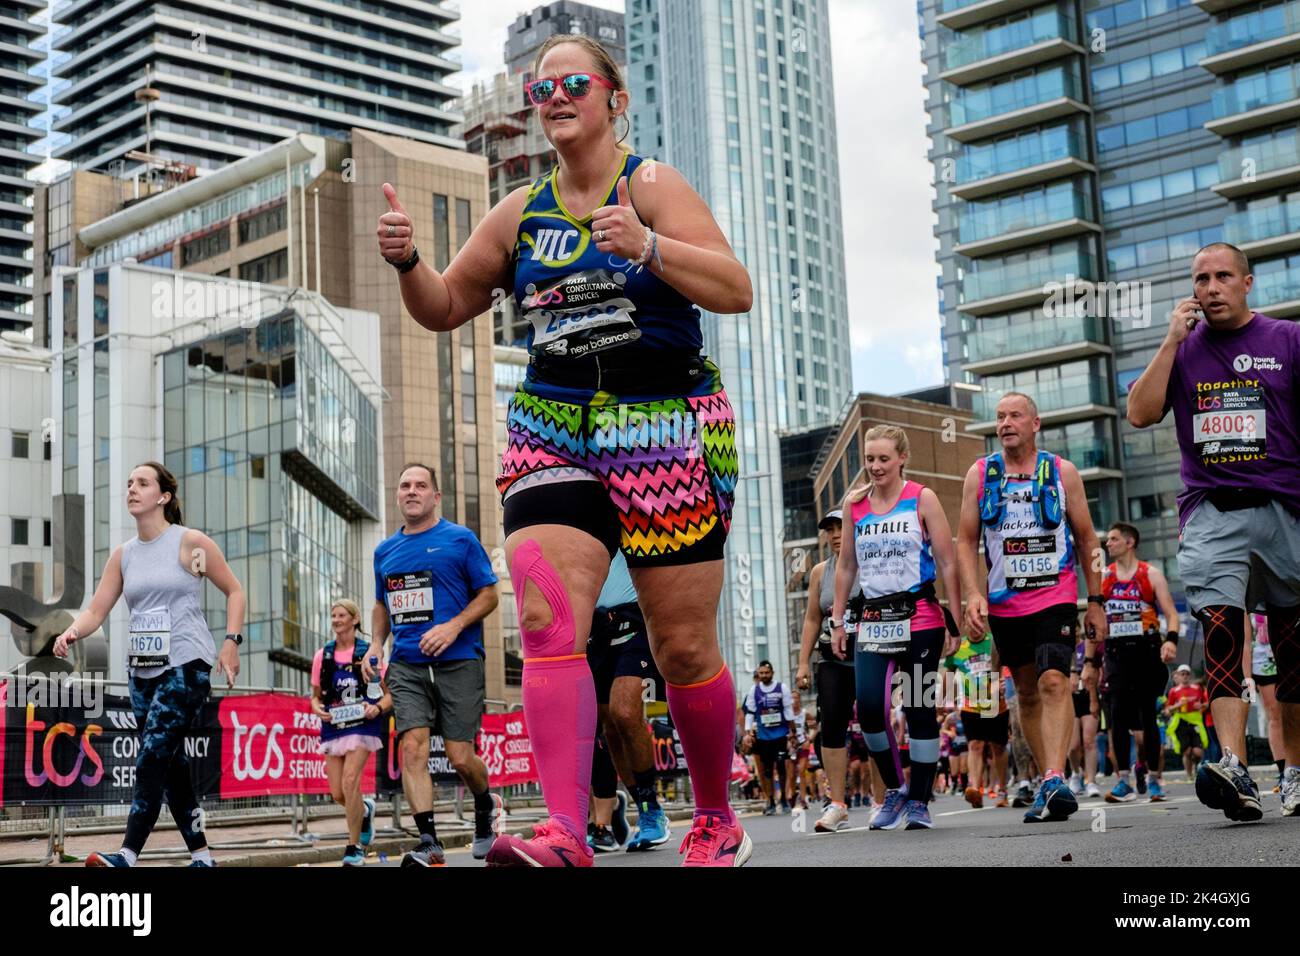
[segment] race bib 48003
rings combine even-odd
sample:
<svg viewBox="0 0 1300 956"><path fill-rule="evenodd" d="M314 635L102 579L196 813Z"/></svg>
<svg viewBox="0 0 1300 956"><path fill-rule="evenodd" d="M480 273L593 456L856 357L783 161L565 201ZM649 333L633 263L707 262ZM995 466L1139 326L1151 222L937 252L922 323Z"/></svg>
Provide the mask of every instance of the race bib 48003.
<svg viewBox="0 0 1300 956"><path fill-rule="evenodd" d="M1265 455L1267 426L1262 389L1257 387L1213 387L1203 389L1199 387L1195 402L1196 411L1193 417L1193 440L1202 459L1219 455Z"/></svg>

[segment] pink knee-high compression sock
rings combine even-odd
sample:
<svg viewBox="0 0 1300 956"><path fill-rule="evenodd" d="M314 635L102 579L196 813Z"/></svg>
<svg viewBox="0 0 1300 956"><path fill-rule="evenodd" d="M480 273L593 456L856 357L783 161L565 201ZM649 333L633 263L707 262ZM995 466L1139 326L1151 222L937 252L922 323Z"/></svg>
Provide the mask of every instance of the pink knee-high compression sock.
<svg viewBox="0 0 1300 956"><path fill-rule="evenodd" d="M687 761L696 804L696 815L716 815L733 824L736 818L730 807L728 791L734 746L735 722L734 683L726 665L710 679L690 685L667 684L668 705Z"/></svg>
<svg viewBox="0 0 1300 956"><path fill-rule="evenodd" d="M552 818L572 833L582 846L586 847L586 825L597 710L593 679L584 654L574 654L575 624L566 591L536 542L529 540L515 550L511 572L519 618L522 622L524 595L529 579L541 591L552 611L552 623L537 632L520 627L524 654L522 697L527 726L548 811Z"/></svg>

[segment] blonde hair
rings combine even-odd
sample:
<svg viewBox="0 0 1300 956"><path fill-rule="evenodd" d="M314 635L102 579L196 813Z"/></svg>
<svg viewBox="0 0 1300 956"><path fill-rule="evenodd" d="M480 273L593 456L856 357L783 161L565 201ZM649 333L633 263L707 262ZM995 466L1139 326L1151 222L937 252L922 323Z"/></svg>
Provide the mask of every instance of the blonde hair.
<svg viewBox="0 0 1300 956"><path fill-rule="evenodd" d="M603 45L588 35L580 34L557 33L549 37L540 47L532 64L532 76L536 78L540 70L541 64L548 52L560 44L571 43L580 47L591 57L595 64L595 72L611 84L614 92L628 92L620 69L613 57ZM622 136L618 138L615 145L624 152L631 153L631 147L623 143L630 132L630 121L625 110L622 115L626 125Z"/></svg>
<svg viewBox="0 0 1300 956"><path fill-rule="evenodd" d="M864 448L870 441L885 439L893 442L897 454L901 457L909 455L910 451L910 444L907 434L903 428L891 425L877 425L868 430L864 435L862 440ZM867 497L873 489L874 483L868 482L858 488L849 490L847 498L850 504L858 503ZM903 470L900 468L900 477L903 477Z"/></svg>
<svg viewBox="0 0 1300 956"><path fill-rule="evenodd" d="M361 612L358 604L353 600L346 598L339 598L332 602L330 606L331 614L335 607L341 607L353 618L356 633L364 635L364 631L361 623Z"/></svg>

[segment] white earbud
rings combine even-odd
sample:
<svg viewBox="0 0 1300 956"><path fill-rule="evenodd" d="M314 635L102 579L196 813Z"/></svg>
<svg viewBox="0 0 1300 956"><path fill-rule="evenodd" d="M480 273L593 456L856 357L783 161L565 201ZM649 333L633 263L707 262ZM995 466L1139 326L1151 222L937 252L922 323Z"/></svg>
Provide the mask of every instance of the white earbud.
<svg viewBox="0 0 1300 956"><path fill-rule="evenodd" d="M613 109L617 108L618 102L618 98L616 93L611 95L609 106Z"/></svg>
<svg viewBox="0 0 1300 956"><path fill-rule="evenodd" d="M157 504L161 505L164 504L165 499L159 499L157 503Z"/></svg>

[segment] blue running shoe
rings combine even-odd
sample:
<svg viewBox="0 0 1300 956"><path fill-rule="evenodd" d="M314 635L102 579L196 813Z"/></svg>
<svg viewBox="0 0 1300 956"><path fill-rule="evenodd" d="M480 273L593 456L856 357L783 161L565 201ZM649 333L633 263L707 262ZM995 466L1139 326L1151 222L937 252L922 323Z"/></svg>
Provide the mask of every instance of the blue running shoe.
<svg viewBox="0 0 1300 956"><path fill-rule="evenodd" d="M188 868L213 868L216 866L215 861L211 862L195 859L188 864Z"/></svg>
<svg viewBox="0 0 1300 956"><path fill-rule="evenodd" d="M904 824L905 818L903 813L907 795L905 790L901 789L886 790L884 803L872 816L869 826L870 830L890 830L895 829Z"/></svg>
<svg viewBox="0 0 1300 956"><path fill-rule="evenodd" d="M1164 802L1166 798L1161 781L1152 775L1148 780L1148 789L1150 802Z"/></svg>
<svg viewBox="0 0 1300 956"><path fill-rule="evenodd" d="M1024 823L1043 822L1066 820L1078 807L1078 803L1065 781L1058 777L1053 777L1042 782L1035 796L1034 803L1024 816Z"/></svg>
<svg viewBox="0 0 1300 956"><path fill-rule="evenodd" d="M1129 783L1127 779L1121 777L1105 798L1106 802L1114 803L1127 802L1131 802L1136 800L1137 794L1134 789Z"/></svg>
<svg viewBox="0 0 1300 956"><path fill-rule="evenodd" d="M653 808L642 808L638 817L637 824L626 846L626 852L646 852L669 841L671 837L669 822L663 810L657 806Z"/></svg>
<svg viewBox="0 0 1300 956"><path fill-rule="evenodd" d="M906 820L905 829L912 830L933 828L933 823L926 804L916 800L908 800L904 806L903 815Z"/></svg>
<svg viewBox="0 0 1300 956"><path fill-rule="evenodd" d="M1055 785L1047 788L1046 803L1049 814L1048 820L1064 820L1078 810L1078 801L1066 782L1059 778L1053 778Z"/></svg>
<svg viewBox="0 0 1300 956"><path fill-rule="evenodd" d="M344 854L342 861L342 866L347 867L359 867L364 866L364 852L358 848Z"/></svg>
<svg viewBox="0 0 1300 956"><path fill-rule="evenodd" d="M365 809L360 835L360 842L361 846L369 846L373 838L374 832L374 821L376 810L376 803L372 798L366 797L363 801Z"/></svg>
<svg viewBox="0 0 1300 956"><path fill-rule="evenodd" d="M129 868L130 865L122 853L106 853L92 852L86 859L85 863L86 867L108 867Z"/></svg>

